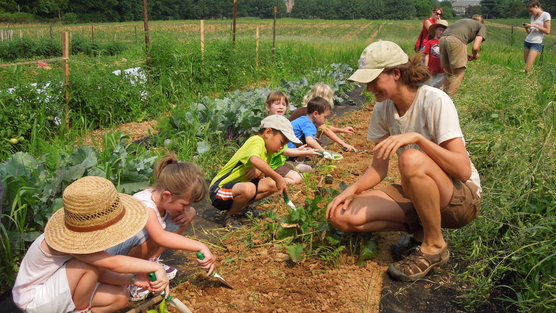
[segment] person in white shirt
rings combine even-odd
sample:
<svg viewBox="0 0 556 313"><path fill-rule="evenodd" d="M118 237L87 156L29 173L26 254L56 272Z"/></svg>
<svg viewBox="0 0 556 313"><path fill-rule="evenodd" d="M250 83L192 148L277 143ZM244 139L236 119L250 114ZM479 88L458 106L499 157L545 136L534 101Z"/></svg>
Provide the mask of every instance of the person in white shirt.
<svg viewBox="0 0 556 313"><path fill-rule="evenodd" d="M407 247L405 258L390 265L387 272L395 279L410 281L421 279L435 267L448 261L450 256L447 243L442 234L441 228L461 228L475 219L479 212L481 191L479 175L471 161L465 145L456 108L450 97L442 90L423 84L431 77L419 54L410 59L397 44L387 41L379 41L368 45L359 59L359 68L348 80L367 84L367 90L373 93L377 102L374 107L370 123L367 139L374 143L372 164L361 178L335 198L327 208L326 217L339 230L353 232L405 231L414 235L415 246ZM371 189L379 184L388 174L389 159L397 153L401 184L393 184L380 189Z"/></svg>
<svg viewBox="0 0 556 313"><path fill-rule="evenodd" d="M534 0L527 3L526 8L531 15L531 19L530 23L524 23L525 30L528 34L524 42L524 60L526 68L525 71L529 73L532 69L537 56L542 50L543 46L542 44L544 35L548 35L550 33L551 25L551 17L549 13L542 10L539 1Z"/></svg>

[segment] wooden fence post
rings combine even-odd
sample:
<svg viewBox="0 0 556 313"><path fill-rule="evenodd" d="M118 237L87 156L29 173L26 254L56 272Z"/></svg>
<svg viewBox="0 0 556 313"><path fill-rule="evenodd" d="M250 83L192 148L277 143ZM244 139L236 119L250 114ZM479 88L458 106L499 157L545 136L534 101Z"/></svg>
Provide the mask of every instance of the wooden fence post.
<svg viewBox="0 0 556 313"><path fill-rule="evenodd" d="M94 42L94 24L91 24L91 38L93 44Z"/></svg>
<svg viewBox="0 0 556 313"><path fill-rule="evenodd" d="M201 59L204 60L204 43L205 45L204 38L204 20L201 20L200 23L200 35L201 53Z"/></svg>
<svg viewBox="0 0 556 313"><path fill-rule="evenodd" d="M64 109L66 118L66 129L69 129L69 86L69 32L63 32L62 42L63 46L63 62L64 60L63 69L64 84L65 98L65 104L66 104Z"/></svg>
<svg viewBox="0 0 556 313"><path fill-rule="evenodd" d="M236 23L237 7L237 0L233 0L233 24L232 28L233 36L233 45L235 46L236 27Z"/></svg>
<svg viewBox="0 0 556 313"><path fill-rule="evenodd" d="M256 40L256 71L258 71L259 61L259 26L257 26L256 31L256 36L255 34Z"/></svg>
<svg viewBox="0 0 556 313"><path fill-rule="evenodd" d="M277 7L274 7L274 16L273 33L273 44L272 51L273 63L275 59L276 45L276 19Z"/></svg>
<svg viewBox="0 0 556 313"><path fill-rule="evenodd" d="M150 46L149 30L148 23L148 0L143 0L144 23L145 39L146 59L146 63L149 67L151 63Z"/></svg>

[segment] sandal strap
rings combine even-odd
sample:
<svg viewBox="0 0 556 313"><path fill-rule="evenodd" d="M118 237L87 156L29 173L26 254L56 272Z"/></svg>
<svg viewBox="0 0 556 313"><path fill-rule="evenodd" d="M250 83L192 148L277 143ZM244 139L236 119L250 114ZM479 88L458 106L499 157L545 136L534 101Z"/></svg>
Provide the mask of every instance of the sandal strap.
<svg viewBox="0 0 556 313"><path fill-rule="evenodd" d="M424 272L430 268L442 262L444 257L441 255L447 253L447 248L442 249L438 254L427 254L423 253L419 247L410 255L405 259L399 262L396 267L397 267L399 271L408 276Z"/></svg>

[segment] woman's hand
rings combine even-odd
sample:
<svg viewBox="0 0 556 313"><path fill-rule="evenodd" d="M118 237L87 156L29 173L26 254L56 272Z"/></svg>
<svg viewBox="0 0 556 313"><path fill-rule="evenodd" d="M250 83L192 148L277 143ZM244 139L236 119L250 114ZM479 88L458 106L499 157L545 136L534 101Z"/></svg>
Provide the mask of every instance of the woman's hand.
<svg viewBox="0 0 556 313"><path fill-rule="evenodd" d="M328 205L325 218L329 220L334 215L335 215L337 210L343 210L343 211L347 210L355 195L354 190L356 189L352 185L345 190L340 194L334 198L332 202Z"/></svg>
<svg viewBox="0 0 556 313"><path fill-rule="evenodd" d="M253 167L249 169L246 174L246 178L250 180L256 179L260 179L264 178L264 173L255 167Z"/></svg>
<svg viewBox="0 0 556 313"><path fill-rule="evenodd" d="M381 143L376 144L372 151L376 153L376 157L380 159L386 160L393 156L397 152L399 148L412 144L417 144L421 136L421 135L415 132L414 132L391 136L380 142Z"/></svg>

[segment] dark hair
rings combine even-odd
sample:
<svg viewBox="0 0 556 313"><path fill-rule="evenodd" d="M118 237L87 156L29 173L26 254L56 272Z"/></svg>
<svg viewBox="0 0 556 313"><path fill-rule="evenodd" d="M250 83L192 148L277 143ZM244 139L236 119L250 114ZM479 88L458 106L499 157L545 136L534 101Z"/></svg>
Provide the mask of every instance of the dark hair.
<svg viewBox="0 0 556 313"><path fill-rule="evenodd" d="M280 134L284 134L279 130L277 130L273 128L270 128L272 131L274 135ZM260 128L258 132L256 133L260 135L261 135L265 132L268 127L266 128Z"/></svg>
<svg viewBox="0 0 556 313"><path fill-rule="evenodd" d="M208 193L208 187L201 168L193 163L187 162L179 162L176 156L172 154L163 157L158 163L155 168L154 175L156 179L154 186L155 190L168 191L176 198L182 198L187 196L192 203L197 203L203 200Z"/></svg>
<svg viewBox="0 0 556 313"><path fill-rule="evenodd" d="M286 107L289 103L289 100L286 94L281 91L271 91L267 96L267 98L265 104L270 105L275 101L282 99L284 99L286 103Z"/></svg>
<svg viewBox="0 0 556 313"><path fill-rule="evenodd" d="M531 0L533 1L529 1L526 6L526 9L528 9L536 6L539 7L541 6L539 1L535 0Z"/></svg>
<svg viewBox="0 0 556 313"><path fill-rule="evenodd" d="M402 84L415 88L419 85L429 80L431 75L428 69L422 62L422 54L418 52L414 57L410 58L407 63L384 69L383 73L390 73L397 68L400 72L400 80Z"/></svg>
<svg viewBox="0 0 556 313"><path fill-rule="evenodd" d="M322 97L315 97L310 100L309 101L307 105L307 112L308 114L312 114L315 112L319 112L317 113L322 114L327 111L331 111L331 106L329 102L325 99Z"/></svg>

